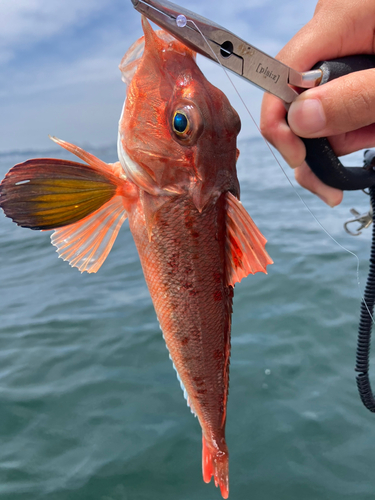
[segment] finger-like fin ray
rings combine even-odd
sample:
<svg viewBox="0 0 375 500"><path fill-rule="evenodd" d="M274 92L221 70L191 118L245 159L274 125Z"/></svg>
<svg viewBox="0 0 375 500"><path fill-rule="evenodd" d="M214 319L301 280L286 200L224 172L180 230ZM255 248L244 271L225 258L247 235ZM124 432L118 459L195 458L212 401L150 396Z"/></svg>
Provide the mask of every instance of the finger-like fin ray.
<svg viewBox="0 0 375 500"><path fill-rule="evenodd" d="M93 214L78 222L63 228L57 229L51 237L52 244L56 246L59 257L69 262L72 267L76 267L82 272L94 273L98 271L108 255L113 245L122 224L127 217L122 198L121 196L115 196Z"/></svg>

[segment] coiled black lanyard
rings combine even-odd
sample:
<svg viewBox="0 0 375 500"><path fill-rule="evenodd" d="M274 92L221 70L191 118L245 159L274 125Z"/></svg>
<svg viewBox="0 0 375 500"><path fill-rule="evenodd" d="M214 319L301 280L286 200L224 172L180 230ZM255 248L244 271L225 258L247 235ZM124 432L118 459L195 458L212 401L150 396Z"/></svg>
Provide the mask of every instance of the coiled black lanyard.
<svg viewBox="0 0 375 500"><path fill-rule="evenodd" d="M308 155L307 162L316 175L324 182L330 186L345 190L360 190L369 189L372 210L368 213L366 227L371 223L372 215L375 211L375 150L366 150L364 156L364 167L345 168L335 155L329 145L327 139L312 139L321 143L321 154L328 146L329 154L322 154ZM369 362L371 338L375 300L375 224L373 225L369 273L367 280L364 294L361 304L356 359L357 385L360 397L365 407L370 411L375 413L375 399L369 378ZM313 150L317 151L315 142ZM305 144L311 140L305 139Z"/></svg>
<svg viewBox="0 0 375 500"><path fill-rule="evenodd" d="M371 338L373 319L373 313L375 301L375 226L373 223L369 272L364 293L363 299L361 303L359 328L357 345L356 366L355 370L358 372L357 379L357 385L361 399L365 407L370 411L375 413L375 400L374 396L369 378L369 362ZM365 154L364 168L370 169L375 161L375 152L368 150ZM374 213L375 207L375 185L369 188L372 213Z"/></svg>
<svg viewBox="0 0 375 500"><path fill-rule="evenodd" d="M306 162L321 181L330 186L343 190L362 190L369 189L372 209L367 216L360 218L363 227L368 227L375 212L375 150L365 150L363 167L344 167L333 151L327 138L309 139L302 138L306 148ZM375 400L369 378L369 361L371 337L375 299L375 224L373 224L372 241L369 273L361 306L356 359L357 385L361 399L366 408L375 413ZM361 55L346 57L334 60L317 63L316 68L320 68L326 76L325 80L330 81L353 72L361 71L375 67L375 55Z"/></svg>

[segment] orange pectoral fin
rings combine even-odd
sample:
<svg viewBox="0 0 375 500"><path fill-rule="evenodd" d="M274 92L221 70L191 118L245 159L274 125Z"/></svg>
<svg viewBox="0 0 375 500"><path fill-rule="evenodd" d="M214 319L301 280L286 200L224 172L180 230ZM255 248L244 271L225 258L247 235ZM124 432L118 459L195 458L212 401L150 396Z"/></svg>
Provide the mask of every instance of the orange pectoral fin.
<svg viewBox="0 0 375 500"><path fill-rule="evenodd" d="M262 272L266 273L266 266L273 263L265 249L266 240L257 227L241 203L235 196L228 192L227 195L227 238L226 253L229 264L229 284L232 286L248 275L258 272Z"/></svg>
<svg viewBox="0 0 375 500"><path fill-rule="evenodd" d="M127 216L121 196L115 196L95 212L83 219L75 223L68 226L56 229L51 237L52 244L56 246L59 257L68 262L72 267L76 267L82 272L94 273L98 271L108 255L114 243L120 229Z"/></svg>
<svg viewBox="0 0 375 500"><path fill-rule="evenodd" d="M120 228L132 204L138 198L138 190L134 184L126 180L119 163L107 164L81 149L63 141L54 140L64 147L86 161L89 165L60 159L33 159L17 165L10 170L0 185L0 206L7 216L20 226L38 230L56 229L51 241L57 248L60 256L82 271L96 272L104 261L111 249Z"/></svg>

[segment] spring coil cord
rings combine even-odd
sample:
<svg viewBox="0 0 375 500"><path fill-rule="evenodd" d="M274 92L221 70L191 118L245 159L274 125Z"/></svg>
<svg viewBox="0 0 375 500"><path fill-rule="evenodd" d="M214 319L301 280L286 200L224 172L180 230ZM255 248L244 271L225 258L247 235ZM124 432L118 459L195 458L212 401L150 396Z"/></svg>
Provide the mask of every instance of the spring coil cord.
<svg viewBox="0 0 375 500"><path fill-rule="evenodd" d="M355 371L359 372L356 379L359 392L362 401L365 407L370 411L375 413L375 399L372 390L369 378L369 360L371 339L372 323L372 319L375 301L375 224L373 224L371 250L370 259L369 274L367 280L363 299L361 304L356 359L356 366ZM374 214L375 212L375 186L369 187L371 203Z"/></svg>

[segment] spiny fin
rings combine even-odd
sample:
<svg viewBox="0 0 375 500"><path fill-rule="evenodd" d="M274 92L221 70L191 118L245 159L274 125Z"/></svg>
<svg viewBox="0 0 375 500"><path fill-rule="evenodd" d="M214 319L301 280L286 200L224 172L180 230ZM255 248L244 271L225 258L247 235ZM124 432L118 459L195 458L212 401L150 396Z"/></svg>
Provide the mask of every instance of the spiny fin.
<svg viewBox="0 0 375 500"><path fill-rule="evenodd" d="M142 36L131 46L125 54L120 63L119 68L122 74L122 80L126 85L130 85L144 52L145 44L145 38L146 37ZM160 39L168 43L176 42L176 39L172 35L167 32L163 30L156 30L155 33ZM188 50L186 46L186 51Z"/></svg>
<svg viewBox="0 0 375 500"><path fill-rule="evenodd" d="M123 172L122 168L118 169L119 162L113 163L107 163L101 160L92 154L75 145L60 139L54 136L48 136L54 142L79 158L87 163L91 168L96 170L106 177L110 177L115 184L119 181L117 179L112 177L111 174L119 175L120 171Z"/></svg>
<svg viewBox="0 0 375 500"><path fill-rule="evenodd" d="M119 68L122 74L122 80L126 85L130 85L132 79L134 75L139 64L141 58L143 54L144 50L145 43L144 36L143 36L135 42L133 44L127 51L123 57L119 66Z"/></svg>
<svg viewBox="0 0 375 500"><path fill-rule="evenodd" d="M58 256L68 262L72 267L76 267L82 272L94 273L98 271L108 255L112 247L123 222L128 217L124 207L122 196L115 196L94 213L82 220L63 228L57 229L51 237L52 244L57 247Z"/></svg>
<svg viewBox="0 0 375 500"><path fill-rule="evenodd" d="M227 195L227 234L226 253L229 265L228 276L229 279L228 284L233 285L248 275L258 272L262 272L266 273L266 266L273 263L265 249L266 240L257 227L241 203L235 196L228 192Z"/></svg>
<svg viewBox="0 0 375 500"><path fill-rule="evenodd" d="M202 469L204 482L208 483L211 481L211 477L214 475L215 485L220 487L221 494L224 499L227 499L229 495L229 472L228 453L221 451L211 451L203 434L202 436Z"/></svg>
<svg viewBox="0 0 375 500"><path fill-rule="evenodd" d="M53 229L74 223L94 212L108 201L115 195L117 188L117 183L112 180L111 175L105 176L90 166L70 161L58 159L42 159L29 160L15 166L9 171L0 185L0 205L7 217L11 218L18 225L36 230L40 229L44 230Z"/></svg>
<svg viewBox="0 0 375 500"><path fill-rule="evenodd" d="M60 257L68 261L72 267L78 267L81 271L96 272L105 260L113 245L119 230L134 202L138 201L138 188L126 178L119 162L108 164L102 161L78 147L55 138L51 139L89 164L85 164L59 159L34 159L15 166L8 173L0 185L0 204L6 215L19 225L26 228L46 230L56 229L51 242L56 246Z"/></svg>

